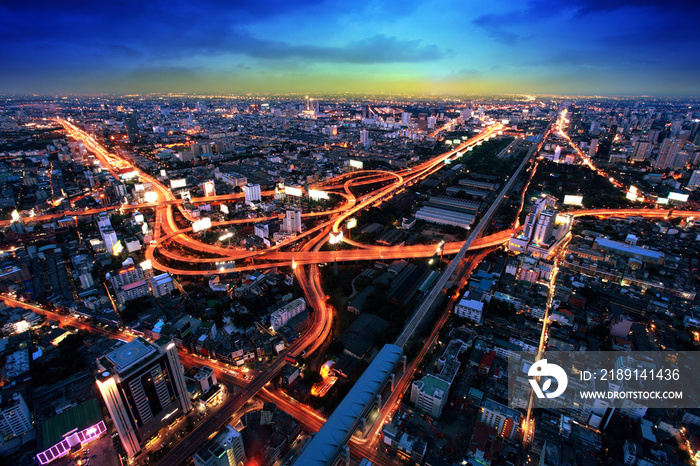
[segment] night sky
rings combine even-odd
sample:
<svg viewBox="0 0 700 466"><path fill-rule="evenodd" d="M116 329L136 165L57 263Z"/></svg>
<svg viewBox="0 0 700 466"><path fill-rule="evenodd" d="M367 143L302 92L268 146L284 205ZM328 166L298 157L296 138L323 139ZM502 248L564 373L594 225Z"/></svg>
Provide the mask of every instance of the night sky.
<svg viewBox="0 0 700 466"><path fill-rule="evenodd" d="M346 2L316 0L302 2L269 0L201 0L194 2L151 0L98 1L4 0L0 5L0 93L90 93L197 92L207 93L282 92L322 93L355 92L447 94L484 93L524 93L585 95L700 95L700 2L675 0L565 0L561 1L521 0Z"/></svg>

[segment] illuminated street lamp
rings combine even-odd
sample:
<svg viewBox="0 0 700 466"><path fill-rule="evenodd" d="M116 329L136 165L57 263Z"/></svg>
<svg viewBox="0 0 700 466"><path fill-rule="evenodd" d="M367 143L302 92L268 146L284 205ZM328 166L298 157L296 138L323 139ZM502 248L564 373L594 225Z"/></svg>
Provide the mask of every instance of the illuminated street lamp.
<svg viewBox="0 0 700 466"><path fill-rule="evenodd" d="M440 242L436 251L440 256L440 261L444 260L443 259L444 247L445 242L444 240L440 241Z"/></svg>

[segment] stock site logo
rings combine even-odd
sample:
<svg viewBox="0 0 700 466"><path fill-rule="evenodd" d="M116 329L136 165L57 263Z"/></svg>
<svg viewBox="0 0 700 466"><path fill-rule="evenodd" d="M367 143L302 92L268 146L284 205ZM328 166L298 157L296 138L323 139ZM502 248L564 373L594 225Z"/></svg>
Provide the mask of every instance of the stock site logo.
<svg viewBox="0 0 700 466"><path fill-rule="evenodd" d="M531 366L528 371L529 381L537 397L541 399L546 398L555 398L563 394L568 384L568 378L566 373L559 365L548 363L546 359L541 359ZM557 383L556 391L549 392L553 378ZM534 378L539 377L543 382L541 388L536 379Z"/></svg>

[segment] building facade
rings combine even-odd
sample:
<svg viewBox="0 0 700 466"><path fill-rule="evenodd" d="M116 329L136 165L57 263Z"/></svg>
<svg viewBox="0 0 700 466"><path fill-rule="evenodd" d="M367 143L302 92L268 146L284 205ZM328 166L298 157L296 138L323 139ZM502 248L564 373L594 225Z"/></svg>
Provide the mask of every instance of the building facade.
<svg viewBox="0 0 700 466"><path fill-rule="evenodd" d="M162 339L152 344L143 339L138 338L118 347L97 360L98 373L97 382L98 388L110 414L124 448L129 458L135 456L146 442L172 419L191 410L190 398L185 385L184 376L175 345L172 341Z"/></svg>

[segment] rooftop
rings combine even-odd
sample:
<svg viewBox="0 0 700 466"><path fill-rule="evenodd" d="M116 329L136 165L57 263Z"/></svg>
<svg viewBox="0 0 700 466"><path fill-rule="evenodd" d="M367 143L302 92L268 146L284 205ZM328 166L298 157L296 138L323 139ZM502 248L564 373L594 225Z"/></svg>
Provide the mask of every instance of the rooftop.
<svg viewBox="0 0 700 466"><path fill-rule="evenodd" d="M138 338L117 348L106 355L106 357L112 364L115 370L119 373L124 371L146 357L158 351L153 346L149 345L143 340Z"/></svg>
<svg viewBox="0 0 700 466"><path fill-rule="evenodd" d="M383 348L318 432L306 446L294 464L300 466L318 466L330 464L335 458L339 450L347 441L356 427L358 421L364 414L368 406L373 402L376 395L387 380L402 356L402 349L395 345L387 344Z"/></svg>

